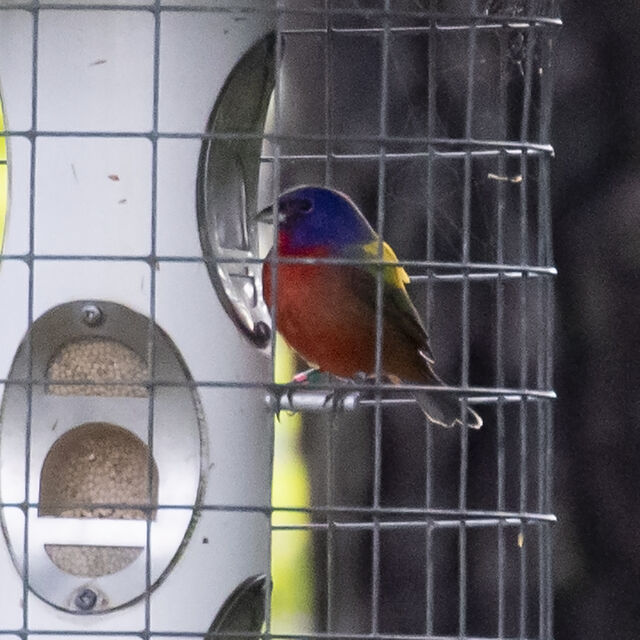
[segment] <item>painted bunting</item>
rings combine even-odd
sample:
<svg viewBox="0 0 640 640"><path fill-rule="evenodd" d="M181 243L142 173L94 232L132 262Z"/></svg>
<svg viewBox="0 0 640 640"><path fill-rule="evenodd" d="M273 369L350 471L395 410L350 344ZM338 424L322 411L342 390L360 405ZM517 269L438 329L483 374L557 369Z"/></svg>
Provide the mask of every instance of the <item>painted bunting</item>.
<svg viewBox="0 0 640 640"><path fill-rule="evenodd" d="M280 262L277 267L276 325L288 344L305 359L322 370L340 377L349 378L363 373L368 376L375 375L377 274L379 267L371 263L379 257L379 237L350 198L339 192L325 187L303 186L282 193L277 204L278 226L278 256L288 258L341 258L358 261L354 264L296 263ZM381 367L383 375L393 383L443 384L432 368L434 360L423 323L406 290L409 277L400 265L389 264L382 267L382 350ZM414 396L430 422L449 427L462 422L459 399L451 395L417 390ZM272 310L272 250L264 262L262 275L265 302ZM382 261L397 264L397 256L387 243L382 243ZM480 416L468 406L467 425L478 429L483 424ZM258 215L263 218L275 213L275 207L269 207Z"/></svg>

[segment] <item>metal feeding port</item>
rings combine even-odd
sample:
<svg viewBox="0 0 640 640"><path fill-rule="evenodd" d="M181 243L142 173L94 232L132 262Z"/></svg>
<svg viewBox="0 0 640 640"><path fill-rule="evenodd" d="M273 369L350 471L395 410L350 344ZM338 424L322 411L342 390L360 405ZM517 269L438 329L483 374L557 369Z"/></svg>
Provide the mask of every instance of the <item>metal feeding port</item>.
<svg viewBox="0 0 640 640"><path fill-rule="evenodd" d="M228 77L212 111L207 128L207 136L203 141L198 170L197 197L198 226L203 253L211 280L223 306L236 325L257 347L265 348L271 340L270 315L262 296L261 267L259 259L265 255L264 239L261 247L257 224L252 218L257 210L258 187L264 131L267 113L275 84L276 50L276 33L270 33L251 48L241 59Z"/></svg>
<svg viewBox="0 0 640 640"><path fill-rule="evenodd" d="M2 520L8 546L19 571L24 565L25 535L28 530L29 587L48 603L67 611L92 612L113 610L141 598L147 588L147 565L151 561L151 586L162 579L187 541L203 489L203 472L207 456L207 439L197 396L188 388L189 374L170 339L144 317L112 302L72 302L55 308L36 320L16 355L3 399L1 428L3 444L0 455L0 495L3 503ZM30 411L31 458L29 468L24 464L25 426ZM148 345L154 351L154 380L164 383L154 389L152 408L148 397L152 382ZM148 426L150 409L154 416L153 450L149 448ZM29 504L28 529L21 504L26 499ZM158 512L158 503L184 506ZM23 495L25 473L29 481L29 495ZM29 394L21 381L33 379Z"/></svg>
<svg viewBox="0 0 640 640"><path fill-rule="evenodd" d="M135 520L155 519L158 489L158 473L156 463L149 471L150 452L144 442L122 427L104 423L89 423L72 429L59 438L50 449L43 464L40 479L40 496L39 517ZM115 573L130 565L144 551L144 546L107 546L70 544L67 538L64 543L43 542L44 549L53 563L64 572L77 576L98 577ZM95 506L91 505L120 505L116 506Z"/></svg>

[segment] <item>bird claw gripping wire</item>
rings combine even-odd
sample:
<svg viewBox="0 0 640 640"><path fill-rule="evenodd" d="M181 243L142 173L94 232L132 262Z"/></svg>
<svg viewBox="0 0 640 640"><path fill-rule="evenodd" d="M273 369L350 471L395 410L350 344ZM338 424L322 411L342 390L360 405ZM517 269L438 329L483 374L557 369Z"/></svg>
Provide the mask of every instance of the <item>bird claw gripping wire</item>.
<svg viewBox="0 0 640 640"><path fill-rule="evenodd" d="M338 410L346 408L353 408L353 401L359 402L361 393L352 391L345 386L337 386L325 395L324 408L330 408L334 415ZM338 380L344 383L363 384L370 380L369 376L363 372L359 372L349 379L345 379L330 375L331 378Z"/></svg>
<svg viewBox="0 0 640 640"><path fill-rule="evenodd" d="M360 393L348 389L348 387L341 385L326 393L324 398L323 409L330 411L332 423L336 418L338 413L343 410L348 409L352 410L357 407L360 400ZM355 379L350 382L358 383L359 379ZM344 379L333 377L344 382Z"/></svg>
<svg viewBox="0 0 640 640"><path fill-rule="evenodd" d="M352 410L357 407L360 394L341 387L335 387L330 390L309 388L308 385L333 383L337 377L315 368L311 368L295 375L290 384L277 387L267 400L278 418L281 411L298 412L298 411L333 412L340 410Z"/></svg>

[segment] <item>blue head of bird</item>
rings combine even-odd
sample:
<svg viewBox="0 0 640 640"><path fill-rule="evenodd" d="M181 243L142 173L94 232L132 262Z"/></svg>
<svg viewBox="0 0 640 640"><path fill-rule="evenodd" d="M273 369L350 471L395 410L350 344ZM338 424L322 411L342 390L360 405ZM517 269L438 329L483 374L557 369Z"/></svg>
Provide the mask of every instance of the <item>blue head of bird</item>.
<svg viewBox="0 0 640 640"><path fill-rule="evenodd" d="M375 237L374 231L350 198L344 194L326 187L312 186L303 186L288 191L282 194L278 200L279 236L281 247L293 252L302 252L320 247L331 250L357 243L371 242Z"/></svg>

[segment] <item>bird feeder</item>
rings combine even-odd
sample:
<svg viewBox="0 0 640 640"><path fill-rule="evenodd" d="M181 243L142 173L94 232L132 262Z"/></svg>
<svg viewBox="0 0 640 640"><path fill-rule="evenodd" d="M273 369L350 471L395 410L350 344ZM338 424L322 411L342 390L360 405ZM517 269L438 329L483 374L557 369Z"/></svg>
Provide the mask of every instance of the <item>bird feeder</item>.
<svg viewBox="0 0 640 640"><path fill-rule="evenodd" d="M77 9L70 5L0 9L0 77L9 170L7 227L0 272L0 367L2 406L0 425L0 493L3 540L0 546L2 628L103 632L147 628L152 632L261 629L268 562L269 520L260 505L269 504L270 448L269 412L260 386L270 378L270 364L261 352L270 338L253 263L241 264L256 248L246 218L256 205L262 132L273 85L275 58L274 16L270 1L252 0L239 9L225 9L214 2L187 7L177 3L90 2Z"/></svg>

